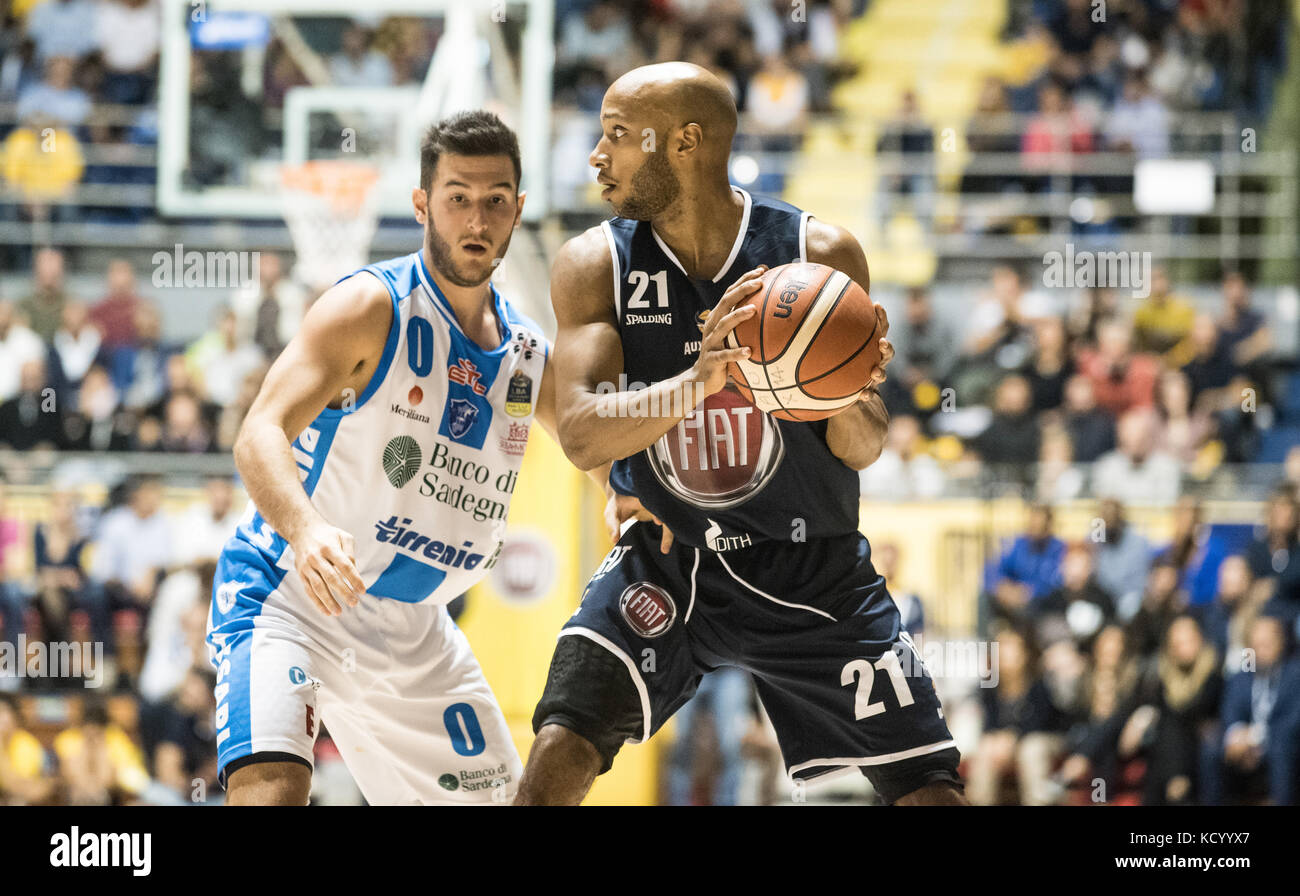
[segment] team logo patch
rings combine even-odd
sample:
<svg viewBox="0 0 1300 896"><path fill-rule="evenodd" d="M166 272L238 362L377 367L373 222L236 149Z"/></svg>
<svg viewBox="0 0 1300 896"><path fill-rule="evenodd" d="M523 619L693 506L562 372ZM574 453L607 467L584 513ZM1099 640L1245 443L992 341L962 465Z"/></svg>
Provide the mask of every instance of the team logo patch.
<svg viewBox="0 0 1300 896"><path fill-rule="evenodd" d="M458 439L462 437L471 429L479 411L477 406L465 399L452 399L449 405L449 430L452 437Z"/></svg>
<svg viewBox="0 0 1300 896"><path fill-rule="evenodd" d="M448 376L451 382L457 383L469 387L476 395L484 395L488 389L480 380L481 374L473 362L463 358L458 358L456 363L448 368Z"/></svg>
<svg viewBox="0 0 1300 896"><path fill-rule="evenodd" d="M661 588L646 581L630 585L622 594L619 603L620 612L627 623L636 633L645 638L655 638L666 632L675 620L676 608L672 598Z"/></svg>
<svg viewBox="0 0 1300 896"><path fill-rule="evenodd" d="M413 478L421 465L422 453L420 446L413 437L406 435L399 435L390 440L383 451L382 464L387 477L394 488L400 489Z"/></svg>
<svg viewBox="0 0 1300 896"><path fill-rule="evenodd" d="M710 309L706 309L699 312L696 318L697 325L702 332L705 327L708 318L710 314Z"/></svg>
<svg viewBox="0 0 1300 896"><path fill-rule="evenodd" d="M440 786L449 791L456 791L459 787L459 780L455 775L449 774L445 774L439 777L438 782Z"/></svg>
<svg viewBox="0 0 1300 896"><path fill-rule="evenodd" d="M526 417L532 412L532 379L522 371L516 371L512 376L508 385L505 408L508 415L515 417Z"/></svg>

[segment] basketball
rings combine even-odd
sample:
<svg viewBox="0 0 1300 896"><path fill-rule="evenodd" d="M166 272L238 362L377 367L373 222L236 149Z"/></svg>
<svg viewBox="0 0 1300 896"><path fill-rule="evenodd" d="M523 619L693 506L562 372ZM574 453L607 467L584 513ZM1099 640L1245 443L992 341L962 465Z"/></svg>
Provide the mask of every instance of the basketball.
<svg viewBox="0 0 1300 896"><path fill-rule="evenodd" d="M750 347L751 358L730 364L736 387L760 409L784 420L811 421L827 418L855 401L871 380L871 373L881 360L876 309L867 292L847 275L828 266L815 263L792 263L770 269L761 279L761 289L744 304L753 304L759 312L739 325L726 337L728 348Z"/></svg>

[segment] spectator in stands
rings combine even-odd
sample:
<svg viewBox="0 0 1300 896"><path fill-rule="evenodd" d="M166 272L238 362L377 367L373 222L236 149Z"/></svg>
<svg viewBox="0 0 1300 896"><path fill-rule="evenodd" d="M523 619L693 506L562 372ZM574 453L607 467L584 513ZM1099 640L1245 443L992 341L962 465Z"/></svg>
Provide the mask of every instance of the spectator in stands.
<svg viewBox="0 0 1300 896"><path fill-rule="evenodd" d="M1147 539L1127 520L1123 503L1114 497L1100 501L1097 521L1101 522L1100 541L1094 535L1096 575L1098 584L1115 598L1117 616L1122 621L1128 621L1136 613L1142 599L1143 585L1147 580L1150 566L1151 550Z"/></svg>
<svg viewBox="0 0 1300 896"><path fill-rule="evenodd" d="M936 314L931 297L926 287L907 288L904 305L904 313L896 324L898 331L898 346L893 368L899 371L902 382L909 389L914 389L920 382L930 382L939 385L947 382L947 377L957 353L958 337L948 315Z"/></svg>
<svg viewBox="0 0 1300 896"><path fill-rule="evenodd" d="M633 36L628 19L611 0L595 0L584 9L572 8L567 16L558 21L559 35L556 51L556 68L570 73L569 77L582 68L593 68L601 72L603 81L606 85L622 72Z"/></svg>
<svg viewBox="0 0 1300 896"><path fill-rule="evenodd" d="M1252 576L1261 580L1269 580L1277 576L1286 568L1292 555L1300 552L1300 506L1295 489L1287 484L1275 489L1268 503L1262 534L1258 534L1247 550L1246 557Z"/></svg>
<svg viewBox="0 0 1300 896"><path fill-rule="evenodd" d="M1156 408L1159 420L1159 427L1155 442L1157 450L1169 454L1185 467L1189 467L1197 461L1201 449L1214 431L1214 426L1209 414L1204 408L1193 409L1190 383L1186 374L1179 370L1166 370L1161 374L1157 389Z"/></svg>
<svg viewBox="0 0 1300 896"><path fill-rule="evenodd" d="M90 97L74 83L75 61L67 56L56 56L49 59L45 66L45 76L43 81L28 88L20 94L17 110L19 120L25 122L39 121L72 127L84 124L90 116L92 105Z"/></svg>
<svg viewBox="0 0 1300 896"><path fill-rule="evenodd" d="M1033 324L1033 355L1025 371L1032 391L1032 404L1034 412L1042 412L1056 409L1064 405L1066 384L1074 372L1074 362L1068 351L1068 338L1064 322L1061 318L1053 316L1036 320Z"/></svg>
<svg viewBox="0 0 1300 896"><path fill-rule="evenodd" d="M1180 367L1192 357L1188 340L1196 314L1195 310L1189 302L1172 292L1167 272L1163 265L1152 269L1150 294L1134 312L1134 334L1135 346L1138 351L1161 356L1168 367Z"/></svg>
<svg viewBox="0 0 1300 896"><path fill-rule="evenodd" d="M204 481L204 500L191 506L176 522L177 542L175 548L175 562L189 564L218 557L226 541L235 533L242 511L234 502L234 487L230 477L222 475L210 475Z"/></svg>
<svg viewBox="0 0 1300 896"><path fill-rule="evenodd" d="M44 0L32 8L25 21L27 36L34 42L38 57L42 62L59 56L75 59L88 55L96 49L96 36L91 24L95 18L95 4L87 0Z"/></svg>
<svg viewBox="0 0 1300 896"><path fill-rule="evenodd" d="M1092 479L1094 493L1101 497L1114 497L1141 504L1166 505L1175 502L1180 489L1181 473L1177 460L1170 455L1155 449L1157 418L1151 409L1137 409L1124 414L1117 427L1118 447L1095 462Z"/></svg>
<svg viewBox="0 0 1300 896"><path fill-rule="evenodd" d="M1074 459L1080 463L1092 463L1116 447L1116 432L1114 419L1105 411L1096 406L1092 381L1083 375L1076 374L1066 381L1063 414L1065 427L1070 436L1074 451Z"/></svg>
<svg viewBox="0 0 1300 896"><path fill-rule="evenodd" d="M126 611L142 617L153 600L160 579L172 561L172 524L161 508L162 484L157 476L144 475L131 482L127 505L112 510L102 518L95 544L91 578L102 589L93 608L92 620L98 632L107 632L109 612Z"/></svg>
<svg viewBox="0 0 1300 896"><path fill-rule="evenodd" d="M236 400L222 409L217 429L217 442L218 450L225 452L231 451L243 420L257 395L268 368L264 365L252 371L245 377Z"/></svg>
<svg viewBox="0 0 1300 896"><path fill-rule="evenodd" d="M158 595L150 612L147 634L148 647L139 682L139 690L148 708L141 722L146 727L153 726L157 709L181 686L188 671L198 663L206 664L206 651L204 647L205 626L215 574L215 560L206 560L194 565L186 565L169 574L159 586ZM144 738L147 751L152 752L153 743L147 733Z"/></svg>
<svg viewBox="0 0 1300 896"><path fill-rule="evenodd" d="M105 70L102 92L104 100L110 103L135 105L148 102L155 83L161 35L161 16L156 0L102 0L98 7L94 25L94 31Z"/></svg>
<svg viewBox="0 0 1300 896"><path fill-rule="evenodd" d="M13 644L22 626L22 614L25 603L24 596L14 581L21 565L20 551L26 544L25 527L20 519L7 513L7 484L0 470L0 639Z"/></svg>
<svg viewBox="0 0 1300 896"><path fill-rule="evenodd" d="M70 614L87 603L86 549L89 541L81 529L75 495L67 491L56 491L50 495L49 520L37 524L34 534L34 556L37 588L35 606L41 622L44 638L49 641L61 642L70 640Z"/></svg>
<svg viewBox="0 0 1300 896"><path fill-rule="evenodd" d="M1065 551L1065 543L1053 535L1053 511L1049 505L1037 504L1029 507L1026 533L1016 537L998 560L990 591L992 616L1006 620L1019 621L1029 613L1031 603L1043 598L1060 584L1060 569Z"/></svg>
<svg viewBox="0 0 1300 896"><path fill-rule="evenodd" d="M1110 111L1105 127L1106 141L1111 149L1131 152L1139 159L1159 159L1168 155L1170 146L1170 116L1165 104L1149 87L1142 73L1134 71L1126 77L1122 95Z"/></svg>
<svg viewBox="0 0 1300 896"><path fill-rule="evenodd" d="M878 460L860 473L860 483L863 494L882 499L903 499L915 497L936 497L942 493L946 479L943 471L936 461L925 452L920 424L915 416L901 415L891 420L885 446Z"/></svg>
<svg viewBox="0 0 1300 896"><path fill-rule="evenodd" d="M1126 625L1127 652L1145 669L1161 649L1164 643L1166 633L1174 619L1187 609L1187 595L1179 586L1179 569L1169 557L1160 557L1154 561L1147 578L1146 590L1137 611Z"/></svg>
<svg viewBox="0 0 1300 896"><path fill-rule="evenodd" d="M259 288L256 293L235 294L233 307L239 320L238 339L240 343L251 343L261 349L266 358L275 358L298 330L305 311L307 297L303 289L286 274L281 256L274 252L262 251L259 255Z"/></svg>
<svg viewBox="0 0 1300 896"><path fill-rule="evenodd" d="M763 152L790 152L797 144L797 136L805 129L810 108L809 84L802 73L791 66L783 53L773 53L764 58L762 66L751 78L746 89L746 108L745 131L760 137Z"/></svg>
<svg viewBox="0 0 1300 896"><path fill-rule="evenodd" d="M1228 680L1221 710L1225 772L1225 799L1234 804L1268 801L1276 805L1292 805L1297 799L1297 774L1300 768L1297 755L1300 750L1300 661L1291 648L1289 634L1280 620L1270 616L1259 616L1249 629L1249 642L1254 654L1254 667L1245 666Z"/></svg>
<svg viewBox="0 0 1300 896"><path fill-rule="evenodd" d="M4 402L14 397L20 390L22 371L25 365L32 361L42 361L46 354L46 348L40 337L17 318L13 302L0 298L0 402Z"/></svg>
<svg viewBox="0 0 1300 896"><path fill-rule="evenodd" d="M216 706L214 699L215 676L206 669L191 667L171 700L165 704L157 743L151 754L155 778L179 800L193 801L197 792L205 794L217 786L216 731L213 721Z"/></svg>
<svg viewBox="0 0 1300 896"><path fill-rule="evenodd" d="M127 259L117 258L110 262L107 269L107 295L91 309L91 320L99 328L105 349L111 351L121 347L134 345L137 340L137 311L142 302L137 290L134 270Z"/></svg>
<svg viewBox="0 0 1300 896"><path fill-rule="evenodd" d="M1032 394L1028 381L1022 376L1014 374L1001 379L995 394L992 419L988 426L974 441L974 446L984 463L1017 467L1014 471L1005 472L1012 477L1028 475L1032 464L1039 458L1040 434L1037 420L1032 407Z"/></svg>
<svg viewBox="0 0 1300 896"><path fill-rule="evenodd" d="M925 626L924 608L920 597L915 592L902 590L898 580L898 575L900 556L898 545L892 541L882 541L873 545L872 562L877 571L890 585L890 594L898 608L902 622L902 629L914 637L923 635Z"/></svg>
<svg viewBox="0 0 1300 896"><path fill-rule="evenodd" d="M1027 182L1031 190L1038 191L1050 188L1052 176L1064 176L1068 180L1076 164L1069 158L1074 154L1085 154L1093 152L1094 146L1092 130L1074 104L1069 94L1058 80L1049 79L1038 89L1038 112L1027 125L1021 139L1021 165L1025 171L1040 176L1029 178Z"/></svg>
<svg viewBox="0 0 1300 896"><path fill-rule="evenodd" d="M55 781L50 772L50 764L45 751L36 737L22 727L21 712L16 699L11 694L0 692L0 806L46 804L54 794Z"/></svg>
<svg viewBox="0 0 1300 896"><path fill-rule="evenodd" d="M1085 472L1074 463L1073 447L1068 431L1058 423L1048 422L1043 425L1035 491L1038 501L1051 504L1074 500L1082 493L1086 484Z"/></svg>
<svg viewBox="0 0 1300 896"><path fill-rule="evenodd" d="M58 759L62 786L71 805L120 805L132 800L148 785L148 776L139 750L119 725L111 721L107 709L100 703L88 703L83 708L80 723L64 730L56 736L53 746Z"/></svg>
<svg viewBox="0 0 1300 896"><path fill-rule="evenodd" d="M1041 599L1031 604L1030 615L1034 623L1035 639L1038 643L1049 644L1064 637L1072 639L1082 652L1090 650L1092 641L1104 626L1111 624L1116 616L1113 597L1097 583L1094 574L1094 562L1092 552L1086 544L1075 542L1068 547L1061 564L1061 584Z"/></svg>
<svg viewBox="0 0 1300 896"><path fill-rule="evenodd" d="M62 321L64 306L69 298L64 283L64 255L58 250L46 247L36 251L33 260L33 291L19 303L19 310L32 330L45 342L51 342Z"/></svg>
<svg viewBox="0 0 1300 896"><path fill-rule="evenodd" d="M1111 319L1099 325L1097 348L1082 348L1078 354L1079 371L1091 380L1097 405L1117 417L1132 409L1151 407L1154 403L1156 383L1160 368L1158 360L1150 355L1135 352L1133 346L1133 331L1127 323L1118 319Z"/></svg>
<svg viewBox="0 0 1300 896"><path fill-rule="evenodd" d="M239 340L236 314L233 309L223 308L219 314L216 329L207 333L190 347L187 354L194 369L199 371L207 396L218 405L225 406L234 401L245 378L249 372L260 367L266 360L261 349L256 344Z"/></svg>
<svg viewBox="0 0 1300 896"><path fill-rule="evenodd" d="M119 395L103 365L95 364L90 367L82 381L75 408L64 415L61 447L74 451L126 451L132 447L136 420L135 415L119 407Z"/></svg>
<svg viewBox="0 0 1300 896"><path fill-rule="evenodd" d="M1196 608L1203 633L1222 658L1225 670L1234 671L1240 668L1249 625L1258 613L1261 603L1254 589L1254 580L1245 558L1239 555L1233 555L1224 559L1218 570L1218 587L1213 601Z"/></svg>
<svg viewBox="0 0 1300 896"><path fill-rule="evenodd" d="M181 390L168 394L164 406L164 415L162 421L149 415L143 418L136 433L136 446L138 450L178 453L206 453L216 450L215 435L203 415L201 402L195 393Z"/></svg>
<svg viewBox="0 0 1300 896"><path fill-rule="evenodd" d="M718 749L719 770L713 793L709 795L706 805L736 806L742 767L741 746L748 724L751 686L748 673L736 667L721 667L704 676L695 695L677 713L676 729L678 733L672 749L669 784L670 804L679 806L695 804L693 789L698 749L701 716L706 713L711 716Z"/></svg>
<svg viewBox="0 0 1300 896"><path fill-rule="evenodd" d="M1108 625L1099 632L1092 645L1091 662L1081 686L1081 714L1067 736L1066 750L1067 758L1062 764L1059 777L1065 784L1075 786L1084 784L1094 777L1101 777L1106 785L1105 802L1114 799L1121 785L1119 764L1116 748L1121 726L1124 720L1121 709L1129 700L1137 685L1137 667L1125 650L1124 631L1117 625Z"/></svg>
<svg viewBox="0 0 1300 896"><path fill-rule="evenodd" d="M129 410L144 411L164 397L168 385L166 373L168 360L173 353L172 348L163 342L161 318L157 309L152 303L141 300L134 311L135 340L132 344L119 345L110 355L114 381L121 393L123 406Z"/></svg>
<svg viewBox="0 0 1300 896"><path fill-rule="evenodd" d="M1022 804L1042 803L1045 782L1033 773L1042 766L1042 758L1055 749L1055 743L1067 726L1067 717L1056 704L1049 689L1039 673L1027 639L1016 630L1008 628L999 633L997 640L997 683L995 687L978 689L984 713L983 732L971 761L967 781L967 795L975 805L1002 805L1008 776L1016 775Z"/></svg>
<svg viewBox="0 0 1300 896"><path fill-rule="evenodd" d="M44 359L28 361L22 366L18 393L7 401L0 403L0 448L6 447L21 451L57 448L62 440L62 411L49 384Z"/></svg>
<svg viewBox="0 0 1300 896"><path fill-rule="evenodd" d="M1232 358L1232 354L1226 341L1220 334L1213 319L1208 315L1196 315L1189 339L1191 359L1181 367L1189 382L1193 403L1210 403L1215 401L1217 391L1227 387L1239 370Z"/></svg>
<svg viewBox="0 0 1300 896"><path fill-rule="evenodd" d="M1170 624L1159 660L1140 684L1135 701L1138 705L1129 713L1119 740L1120 758L1141 754L1147 761L1143 800L1144 805L1184 805L1197 803L1199 795L1198 776L1203 746L1209 746L1223 689L1219 658L1213 646L1206 643L1195 618L1190 615L1178 615Z"/></svg>
<svg viewBox="0 0 1300 896"><path fill-rule="evenodd" d="M1008 155L1019 151L1019 141L1011 120L1005 85L996 77L988 76L982 85L975 111L968 124L966 136L967 147L977 163L983 155ZM994 194L1002 192L1012 180L1008 175L969 170L962 176L961 189L962 194ZM1002 225L990 221L992 231Z"/></svg>
<svg viewBox="0 0 1300 896"><path fill-rule="evenodd" d="M61 323L51 340L50 361L51 380L60 401L71 408L77 404L79 390L86 375L99 356L101 338L98 330L90 323L88 309L84 303L74 301L64 304Z"/></svg>
<svg viewBox="0 0 1300 896"><path fill-rule="evenodd" d="M1251 307L1251 299L1248 285L1240 272L1232 271L1224 276L1222 286L1224 301L1224 312L1218 323L1219 338L1236 366L1242 370L1253 371L1260 367L1272 349L1272 336L1263 313Z"/></svg>
<svg viewBox="0 0 1300 896"><path fill-rule="evenodd" d="M393 68L388 58L371 47L371 39L365 28L354 22L345 27L342 37L342 49L329 58L329 70L334 85L344 87L388 87L394 83Z"/></svg>
<svg viewBox="0 0 1300 896"><path fill-rule="evenodd" d="M1181 576L1180 585L1187 593L1192 604L1207 604L1212 598L1216 586L1217 568L1225 556L1221 543L1212 540L1209 526L1205 523L1203 508L1199 500L1191 496L1185 496L1179 499L1173 510L1173 532L1170 544L1158 552L1158 556L1167 557L1179 567Z"/></svg>
<svg viewBox="0 0 1300 896"><path fill-rule="evenodd" d="M953 386L965 405L988 404L998 380L1008 372L1021 369L1030 357L1032 349L1032 320L1037 313L1027 299L1020 273L1011 264L995 265L991 277L991 289L981 294L965 319L966 341L959 366L953 373Z"/></svg>
<svg viewBox="0 0 1300 896"><path fill-rule="evenodd" d="M882 124L882 132L877 142L877 152L899 155L900 171L882 179L881 188L886 197L909 196L917 213L928 215L932 207L934 186L934 147L933 130L922 117L915 91L909 89L903 92L898 117Z"/></svg>

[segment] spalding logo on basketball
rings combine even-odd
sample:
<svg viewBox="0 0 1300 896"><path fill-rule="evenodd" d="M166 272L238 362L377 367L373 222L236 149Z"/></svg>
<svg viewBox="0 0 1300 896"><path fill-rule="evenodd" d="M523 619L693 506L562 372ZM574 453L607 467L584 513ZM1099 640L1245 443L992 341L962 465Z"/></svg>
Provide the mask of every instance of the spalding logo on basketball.
<svg viewBox="0 0 1300 896"><path fill-rule="evenodd" d="M730 384L722 390L709 397L689 416L659 439L647 452L651 467L662 486L682 500L700 508L716 509L727 508L745 501L763 488L776 472L783 455L783 443L779 427Z"/></svg>
<svg viewBox="0 0 1300 896"><path fill-rule="evenodd" d="M793 263L770 269L761 279L761 290L741 305L753 304L760 312L737 326L726 338L728 348L750 347L751 357L729 365L740 392L763 411L788 420L805 421L824 419L857 400L881 359L876 308L866 292L847 275L824 265L813 263Z"/></svg>
<svg viewBox="0 0 1300 896"><path fill-rule="evenodd" d="M654 638L664 634L671 626L676 616L676 608L672 598L661 588L646 581L630 585L620 596L619 609L624 619L635 632L645 638Z"/></svg>

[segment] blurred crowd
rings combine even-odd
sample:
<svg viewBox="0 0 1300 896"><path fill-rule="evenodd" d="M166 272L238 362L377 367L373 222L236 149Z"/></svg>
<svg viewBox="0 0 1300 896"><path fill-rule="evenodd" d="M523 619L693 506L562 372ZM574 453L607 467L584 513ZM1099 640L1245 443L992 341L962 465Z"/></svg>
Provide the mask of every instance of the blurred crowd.
<svg viewBox="0 0 1300 896"><path fill-rule="evenodd" d="M882 498L937 497L956 479L993 471L1000 482L1014 483L1039 500L1060 503L1087 494L1170 506L1188 484L1227 475L1231 464L1281 464L1290 483L1300 484L1300 385L1292 366L1274 355L1274 337L1264 313L1252 301L1250 284L1238 270L1223 274L1218 309L1206 311L1178 291L1163 268L1151 269L1149 296L1136 304L1119 300L1116 290L1036 288L1014 264L999 264L989 282L962 309L938 308L925 287L911 288L891 320L890 338L897 352L882 392L893 419L882 458L862 474L864 494Z"/></svg>
<svg viewBox="0 0 1300 896"><path fill-rule="evenodd" d="M118 258L108 264L100 297L76 295L66 284L63 253L49 248L36 251L29 293L16 299L0 297L0 448L26 450L46 448L81 451L161 451L177 453L228 452L268 366L296 330L310 296L286 275L278 254L258 253L258 281L231 293L229 303L218 310L210 328L188 344L170 344L164 337L160 308L140 292L131 262Z"/></svg>
<svg viewBox="0 0 1300 896"><path fill-rule="evenodd" d="M976 803L1295 804L1300 798L1300 507L1295 487L1278 487L1258 527L1211 527L1196 500L1183 499L1174 510L1174 532L1168 545L1152 545L1116 500L1103 501L1088 533L1068 542L1056 535L1050 506L1032 507L1024 533L1011 541L988 571L981 609L983 635L997 643L997 676L978 689L983 733L967 767L969 794Z"/></svg>

